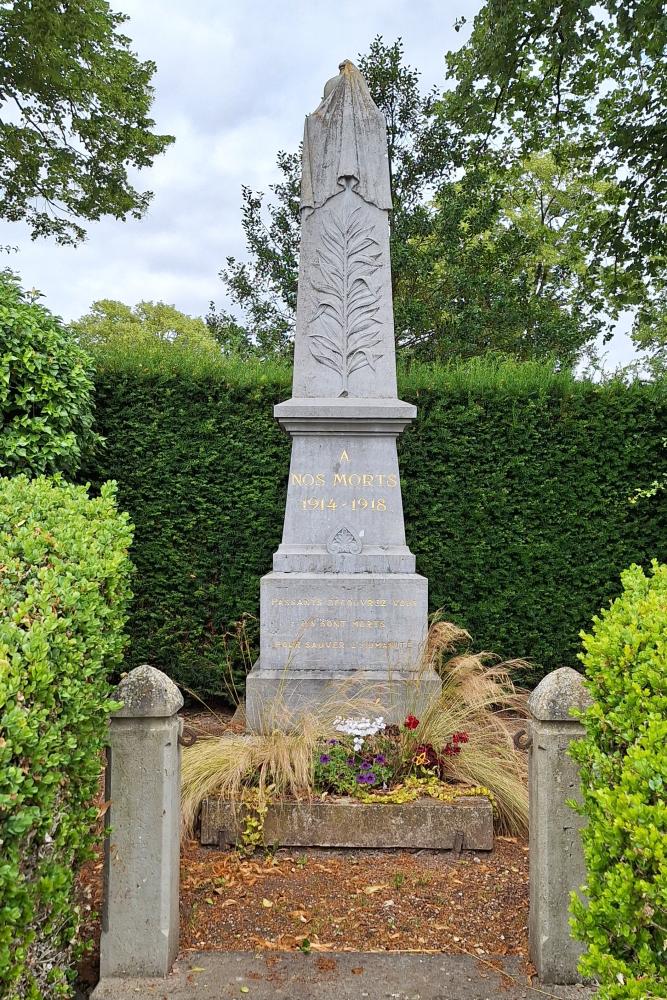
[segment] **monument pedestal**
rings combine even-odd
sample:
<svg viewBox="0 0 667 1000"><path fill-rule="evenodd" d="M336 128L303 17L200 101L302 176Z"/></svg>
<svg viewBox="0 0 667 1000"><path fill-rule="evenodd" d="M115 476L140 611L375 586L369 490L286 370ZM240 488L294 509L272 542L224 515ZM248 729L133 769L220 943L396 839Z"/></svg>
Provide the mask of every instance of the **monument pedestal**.
<svg viewBox="0 0 667 1000"><path fill-rule="evenodd" d="M283 540L274 557L274 571L262 578L260 590L260 658L246 680L246 718L251 730L261 730L316 708L338 714L354 698L391 722L403 720L407 711L418 711L441 689L437 674L419 670L427 633L428 582L415 572L415 557L406 546L395 437L413 417L416 408L399 400L308 399L290 400L275 407L276 416L293 441Z"/></svg>

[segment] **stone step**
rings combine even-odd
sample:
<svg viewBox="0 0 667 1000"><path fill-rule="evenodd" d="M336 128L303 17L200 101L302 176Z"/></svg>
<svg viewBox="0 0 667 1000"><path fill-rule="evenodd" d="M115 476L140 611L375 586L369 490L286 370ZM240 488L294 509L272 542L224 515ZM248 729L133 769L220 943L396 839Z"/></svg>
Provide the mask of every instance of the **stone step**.
<svg viewBox="0 0 667 1000"><path fill-rule="evenodd" d="M377 849L493 850L493 817L491 802L483 796L462 796L449 803L429 798L423 798L404 804L365 803L343 798L326 801L283 802L270 805L264 822L263 837L265 846ZM200 841L204 845L226 846L239 841L242 828L243 807L236 803L208 797L202 804Z"/></svg>

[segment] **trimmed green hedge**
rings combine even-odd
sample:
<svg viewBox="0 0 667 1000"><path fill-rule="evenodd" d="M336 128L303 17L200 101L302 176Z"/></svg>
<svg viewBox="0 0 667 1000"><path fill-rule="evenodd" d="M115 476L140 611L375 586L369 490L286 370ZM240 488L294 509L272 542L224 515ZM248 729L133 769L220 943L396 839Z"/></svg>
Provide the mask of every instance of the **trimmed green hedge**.
<svg viewBox="0 0 667 1000"><path fill-rule="evenodd" d="M116 510L114 484L105 484L98 499L90 499L81 487L22 476L0 480L0 860L0 996L40 1000L71 995L67 983L81 946L76 940L80 917L73 898L74 871L90 853L97 817L96 799L108 713L111 709L109 677L121 662L130 565L127 554L132 535L128 517Z"/></svg>
<svg viewBox="0 0 667 1000"><path fill-rule="evenodd" d="M421 572L429 578L431 606L471 630L477 645L509 657L529 657L536 663L528 682L563 664L576 665L579 632L596 610L619 592L619 572L630 563L667 558L667 508L660 495L633 505L627 500L637 487L652 482L666 461L661 438L667 434L667 389L665 384L587 384L537 364L478 362L449 367L414 367L400 375L400 396L418 405L418 419L399 439L407 536ZM275 364L214 359L166 346L129 353L109 352L97 356L96 393L97 428L106 438L106 447L84 473L95 482L118 479L120 500L136 525L136 597L132 608L130 666L148 660L202 695L222 692L225 659L232 648L224 635L244 613L258 614L259 576L268 571L281 535L289 458L289 440L272 419L272 406L290 395L290 370Z"/></svg>
<svg viewBox="0 0 667 1000"><path fill-rule="evenodd" d="M593 621L592 634L583 634L584 652L581 656L593 705L583 716L586 737L572 745L571 754L581 764L583 811L588 821L582 835L587 871L584 903L573 894L574 933L587 945L580 971L600 982L599 998L608 1000L667 996L667 742L667 566L654 563L648 576L636 565L622 574L623 594Z"/></svg>

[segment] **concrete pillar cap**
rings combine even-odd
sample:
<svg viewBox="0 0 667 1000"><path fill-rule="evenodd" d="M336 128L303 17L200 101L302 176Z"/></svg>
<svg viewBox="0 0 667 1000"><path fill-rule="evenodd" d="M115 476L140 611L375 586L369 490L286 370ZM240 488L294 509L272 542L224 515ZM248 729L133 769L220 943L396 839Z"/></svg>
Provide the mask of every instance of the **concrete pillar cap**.
<svg viewBox="0 0 667 1000"><path fill-rule="evenodd" d="M174 682L163 672L147 664L142 664L133 670L122 679L115 692L115 697L123 703L123 707L113 714L113 718L168 717L175 715L184 704L183 697Z"/></svg>
<svg viewBox="0 0 667 1000"><path fill-rule="evenodd" d="M541 721L574 721L571 713L571 709L584 710L592 705L592 700L585 687L582 675L570 667L562 667L546 675L531 694L527 704L532 717Z"/></svg>

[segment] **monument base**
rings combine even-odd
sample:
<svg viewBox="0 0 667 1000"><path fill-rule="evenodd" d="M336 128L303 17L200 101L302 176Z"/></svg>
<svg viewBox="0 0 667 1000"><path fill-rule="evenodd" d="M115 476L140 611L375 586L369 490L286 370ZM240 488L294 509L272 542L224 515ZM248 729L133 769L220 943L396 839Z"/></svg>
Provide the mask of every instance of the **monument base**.
<svg viewBox="0 0 667 1000"><path fill-rule="evenodd" d="M265 732L278 728L283 729L295 724L299 717L312 712L334 718L338 715L383 716L387 724L401 724L409 712L418 716L441 692L441 680L435 671L389 673L369 670L345 671L263 669L258 659L246 679L246 693L245 712L247 729L254 732Z"/></svg>

